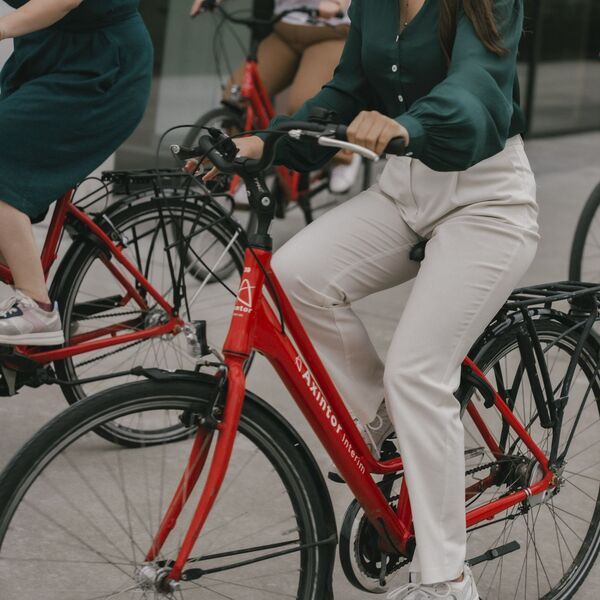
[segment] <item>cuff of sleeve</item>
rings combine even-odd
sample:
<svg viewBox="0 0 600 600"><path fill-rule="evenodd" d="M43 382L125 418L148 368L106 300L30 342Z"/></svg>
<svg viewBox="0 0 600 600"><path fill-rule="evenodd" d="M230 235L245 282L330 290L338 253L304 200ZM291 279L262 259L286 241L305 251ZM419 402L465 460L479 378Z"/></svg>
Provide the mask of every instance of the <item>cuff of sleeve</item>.
<svg viewBox="0 0 600 600"><path fill-rule="evenodd" d="M409 144L407 148L407 153L416 158L420 158L424 154L426 143L426 133L424 128L420 121L412 115L406 113L396 118L396 121L405 127L409 134L410 138Z"/></svg>

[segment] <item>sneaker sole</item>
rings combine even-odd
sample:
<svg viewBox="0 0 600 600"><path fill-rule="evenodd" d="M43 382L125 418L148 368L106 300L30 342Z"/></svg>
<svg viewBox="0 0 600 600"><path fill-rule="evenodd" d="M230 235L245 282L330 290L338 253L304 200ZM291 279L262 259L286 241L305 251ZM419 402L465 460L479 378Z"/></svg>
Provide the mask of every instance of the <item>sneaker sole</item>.
<svg viewBox="0 0 600 600"><path fill-rule="evenodd" d="M0 336L0 345L5 345L14 346L18 345L35 346L48 346L63 345L65 341L63 331L59 332L52 332L4 336Z"/></svg>

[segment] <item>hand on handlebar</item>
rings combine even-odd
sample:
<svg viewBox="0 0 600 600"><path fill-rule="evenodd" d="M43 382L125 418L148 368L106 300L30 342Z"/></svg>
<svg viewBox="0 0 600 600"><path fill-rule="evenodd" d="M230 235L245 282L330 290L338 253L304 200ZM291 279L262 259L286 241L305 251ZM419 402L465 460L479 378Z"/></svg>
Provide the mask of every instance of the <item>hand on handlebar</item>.
<svg viewBox="0 0 600 600"><path fill-rule="evenodd" d="M349 142L365 147L373 151L378 155L382 155L385 151L389 143L395 138L403 138L406 146L408 146L410 137L408 132L403 126L393 119L382 114L376 111L362 111L349 126L347 130L347 137Z"/></svg>
<svg viewBox="0 0 600 600"><path fill-rule="evenodd" d="M318 11L319 9L319 16L324 19L338 18L344 11L341 3L334 0L322 0L319 4Z"/></svg>
<svg viewBox="0 0 600 600"><path fill-rule="evenodd" d="M254 136L248 136L250 137L238 138L233 141L239 149L239 155L237 156L255 159L261 158L263 153L264 143L260 137ZM203 176L203 181L207 182L215 179L219 172L218 167L212 167L213 168ZM191 160L186 163L186 170L189 172L193 172L198 166L198 161Z"/></svg>

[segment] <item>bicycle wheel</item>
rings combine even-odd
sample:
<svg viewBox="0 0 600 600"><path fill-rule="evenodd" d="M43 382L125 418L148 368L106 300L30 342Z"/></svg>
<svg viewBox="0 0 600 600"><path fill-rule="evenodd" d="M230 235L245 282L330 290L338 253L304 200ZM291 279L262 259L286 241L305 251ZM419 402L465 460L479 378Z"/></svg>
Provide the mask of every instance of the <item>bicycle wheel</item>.
<svg viewBox="0 0 600 600"><path fill-rule="evenodd" d="M583 210L577 225L571 252L569 271L569 279L577 281L600 282L600 215L598 209L600 205L600 183L592 193Z"/></svg>
<svg viewBox="0 0 600 600"><path fill-rule="evenodd" d="M474 568L480 595L487 600L503 600L507 598L562 600L573 598L595 561L600 544L600 462L597 455L600 438L598 359L598 344L589 339L580 357L564 414L559 446L561 453L572 435L572 441L560 473L560 484L554 491L534 497L469 530L469 557L478 556L489 550L515 541L520 544L520 550ZM528 486L542 479L537 463L523 442L505 428L496 409L485 410L480 394L472 390L467 399L474 402L480 415L503 451L502 457L495 460L468 414L464 418L466 429L466 447L470 462L467 468L467 489L472 491L467 504L471 508ZM512 409L539 447L549 456L554 437L553 430L541 428L527 375L522 377L521 359L514 330L510 330L493 340L476 360L497 390L506 389L513 405ZM580 329L573 330L570 324L543 319L535 323L545 353L553 389L558 392L577 343ZM484 492L476 489L484 481Z"/></svg>
<svg viewBox="0 0 600 600"><path fill-rule="evenodd" d="M185 600L220 598L251 600L294 598L302 600L322 600L330 597L329 587L335 544L335 522L328 493L317 465L297 433L267 405L250 394L247 398L230 466L220 494L186 568L202 569L173 594L154 590L148 575L175 558L204 484L204 472L156 562L146 563L145 558L188 460L192 439L173 444L125 449L102 442L93 432L107 423L128 416L141 421L155 421L177 412L206 413L215 392L213 383L199 377L194 381L175 381L160 385L150 382L132 384L105 392L71 407L44 427L18 454L0 477L0 577L5 600L62 600L166 598Z"/></svg>
<svg viewBox="0 0 600 600"><path fill-rule="evenodd" d="M206 134L205 128L211 127L222 131L229 136L234 136L244 131L244 116L229 108L223 106L211 110L199 117L194 126L190 129L183 142L186 147L195 147L200 136ZM249 210L249 206L241 181L237 189L233 190L235 211L233 216L247 232L254 231L256 224L256 216ZM232 178L221 176L213 186L217 186L215 191L230 192Z"/></svg>
<svg viewBox="0 0 600 600"><path fill-rule="evenodd" d="M174 306L185 321L206 320L209 345L217 349L221 348L228 329L242 268L244 250L240 241L240 233L228 219L201 200L189 201L175 197L162 198L147 198L109 214L105 225L114 239L123 240L123 251L162 296ZM74 243L62 264L53 285L53 297L59 302L67 345L72 339L105 340L117 326L130 333L160 324L166 317L164 310L144 292L134 278L114 261L108 261L101 247L84 239ZM184 334L167 335L96 350L55 363L58 378L70 382L128 370L136 366L157 367L167 370L195 368L195 358L190 354ZM123 420L102 428L97 432L116 442L126 444L146 443L151 439L173 440L186 433L185 428L177 422L167 430L142 430ZM175 231L183 231L190 236L190 251L205 266L209 275L201 281L184 269L185 287L177 298L172 274L179 275L188 252L181 251L181 237ZM77 385L61 385L67 402L73 403L108 387L134 380L129 376ZM118 274L143 294L150 306L144 310L137 304L109 268L118 268ZM209 273L224 261L231 261L237 268L225 279L218 279Z"/></svg>

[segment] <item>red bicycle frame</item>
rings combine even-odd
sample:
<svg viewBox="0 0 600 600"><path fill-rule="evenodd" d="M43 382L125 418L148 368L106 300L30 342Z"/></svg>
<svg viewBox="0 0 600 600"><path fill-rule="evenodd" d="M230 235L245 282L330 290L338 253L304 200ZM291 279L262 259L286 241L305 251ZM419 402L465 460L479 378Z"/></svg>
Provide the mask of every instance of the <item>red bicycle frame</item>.
<svg viewBox="0 0 600 600"><path fill-rule="evenodd" d="M271 100L258 71L257 61L253 59L246 60L241 90L241 94L246 104L245 130L249 131L257 129L267 129L271 120L276 114ZM301 189L301 175L297 171L292 171L285 167L279 165L276 169L280 183L283 185L290 201L295 202L299 201L301 194L306 191ZM239 177L234 177L231 188L235 190L239 184Z"/></svg>
<svg viewBox="0 0 600 600"><path fill-rule="evenodd" d="M364 510L370 521L380 534L382 549L409 555L414 538L408 490L403 480L397 510L393 509L373 479L372 474L395 473L403 469L401 458L380 462L375 459L360 434L342 399L270 266L272 252L251 247L246 253L244 269L230 329L223 351L228 374L227 390L222 421L217 428L218 436L204 487L190 526L169 577L174 580L179 579L218 494L228 467L245 397L246 383L244 364L253 349L268 359L282 380ZM466 523L469 527L486 520L546 490L555 484L554 474L549 468L548 458L536 444L497 391L493 402L504 421L517 435L539 463L543 472L543 478L530 487L513 492L467 512ZM206 463L213 432L199 428L186 470L146 557L147 562L155 560L177 520ZM497 456L502 452L472 401L467 407L467 411L493 455ZM493 389L479 368L468 357L464 362ZM467 499L482 491L485 480L472 489L465 490ZM285 332L272 307L273 302L280 307L285 327ZM266 275L271 281L267 288L271 301L264 295Z"/></svg>
<svg viewBox="0 0 600 600"><path fill-rule="evenodd" d="M135 284L137 283L168 315L168 322L161 325L127 333L118 333L133 328L131 322L119 323L72 337L68 345L59 349L50 349L27 347L20 347L16 349L20 356L44 364L88 352L180 331L183 324L182 320L173 314L173 308L152 285L124 253L122 247L118 246L93 219L71 202L75 191L71 190L58 200L51 221L41 255L43 270L47 277L57 257L67 218L71 217L78 222L97 239L101 241L109 256L102 255L101 259L108 270L123 287L126 293L122 300L123 304L133 300L138 304L141 310L148 310L148 303ZM8 284L13 283L10 271L5 265L0 264L0 280ZM134 282L130 281L114 263L113 259L134 277Z"/></svg>

